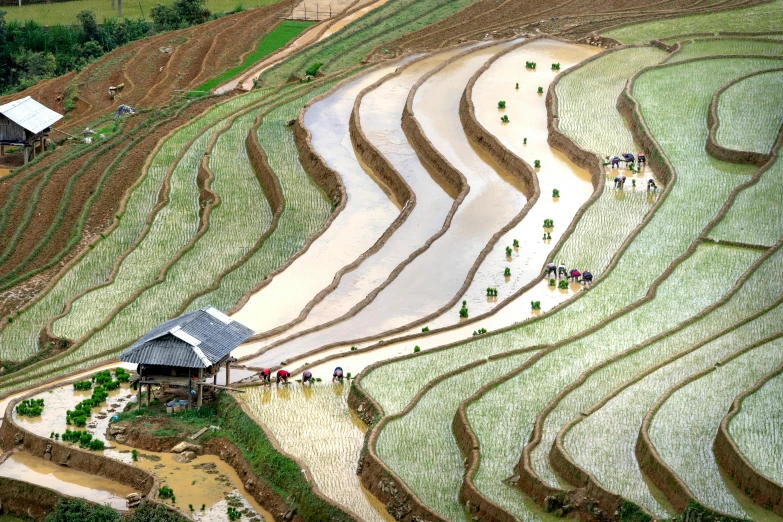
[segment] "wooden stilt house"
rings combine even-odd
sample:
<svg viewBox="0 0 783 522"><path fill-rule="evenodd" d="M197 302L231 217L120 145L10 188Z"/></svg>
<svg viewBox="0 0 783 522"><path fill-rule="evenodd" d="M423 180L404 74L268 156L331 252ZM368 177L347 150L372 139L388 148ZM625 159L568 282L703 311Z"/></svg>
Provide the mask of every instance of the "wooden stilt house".
<svg viewBox="0 0 783 522"><path fill-rule="evenodd" d="M23 148L24 159L25 163L34 158L36 145L39 145L41 151L45 150L46 144L51 126L64 117L28 96L0 106L0 154L4 155L6 145L19 146Z"/></svg>
<svg viewBox="0 0 783 522"><path fill-rule="evenodd" d="M196 390L196 404L201 407L204 386L222 388L206 381L218 373L223 366L227 366L231 360L230 352L253 334L252 330L235 321L211 306L207 306L163 323L146 334L120 354L120 361L137 364L139 399L140 405L143 385L147 386L149 399L151 385L165 385L188 388L189 406L192 401L192 390Z"/></svg>

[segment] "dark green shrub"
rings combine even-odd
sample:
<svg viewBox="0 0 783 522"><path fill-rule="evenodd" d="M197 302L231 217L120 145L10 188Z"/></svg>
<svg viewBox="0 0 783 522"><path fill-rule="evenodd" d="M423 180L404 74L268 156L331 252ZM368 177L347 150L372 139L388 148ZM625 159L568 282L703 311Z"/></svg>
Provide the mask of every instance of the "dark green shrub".
<svg viewBox="0 0 783 522"><path fill-rule="evenodd" d="M306 69L305 74L307 76L315 76L320 68L323 66L323 62L316 62Z"/></svg>

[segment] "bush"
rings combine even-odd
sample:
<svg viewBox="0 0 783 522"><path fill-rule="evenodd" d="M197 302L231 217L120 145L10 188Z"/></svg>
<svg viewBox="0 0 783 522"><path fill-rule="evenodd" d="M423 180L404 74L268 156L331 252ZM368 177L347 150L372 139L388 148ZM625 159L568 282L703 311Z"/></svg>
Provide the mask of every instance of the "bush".
<svg viewBox="0 0 783 522"><path fill-rule="evenodd" d="M316 62L308 67L305 72L306 77L307 76L315 76L320 68L323 66L323 62Z"/></svg>
<svg viewBox="0 0 783 522"><path fill-rule="evenodd" d="M568 281L566 280L561 280L558 285L558 288L561 289L568 289L569 287Z"/></svg>
<svg viewBox="0 0 783 522"><path fill-rule="evenodd" d="M86 522L121 522L123 519L119 513L110 507L98 504L88 503L80 499L72 498L63 498L57 501L54 511L47 516L45 522L71 522L75 521Z"/></svg>
<svg viewBox="0 0 783 522"><path fill-rule="evenodd" d="M509 123L510 121L508 116L507 115L503 115L501 118L501 122L504 123Z"/></svg>
<svg viewBox="0 0 783 522"><path fill-rule="evenodd" d="M504 276L506 277L510 277L511 273L509 266L504 269Z"/></svg>
<svg viewBox="0 0 783 522"><path fill-rule="evenodd" d="M558 198L560 197L560 193L558 189L553 189L552 193L552 197L554 198Z"/></svg>
<svg viewBox="0 0 783 522"><path fill-rule="evenodd" d="M504 101L499 101L498 104L498 109L505 109L506 107L506 102Z"/></svg>

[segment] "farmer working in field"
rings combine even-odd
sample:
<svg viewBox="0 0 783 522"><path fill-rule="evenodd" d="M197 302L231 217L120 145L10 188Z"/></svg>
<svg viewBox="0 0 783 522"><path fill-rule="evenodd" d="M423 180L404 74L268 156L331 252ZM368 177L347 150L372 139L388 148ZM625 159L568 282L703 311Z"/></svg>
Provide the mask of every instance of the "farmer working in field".
<svg viewBox="0 0 783 522"><path fill-rule="evenodd" d="M279 369L277 373L277 381L278 385L284 384L288 384L288 380L290 376L290 374L287 370L283 369Z"/></svg>
<svg viewBox="0 0 783 522"><path fill-rule="evenodd" d="M622 154L624 160L626 164L626 167L633 167L635 162L635 158L633 154L628 152L627 152Z"/></svg>
<svg viewBox="0 0 783 522"><path fill-rule="evenodd" d="M573 269L570 271L571 281L574 282L578 282L579 278L581 274L577 269Z"/></svg>
<svg viewBox="0 0 783 522"><path fill-rule="evenodd" d="M562 276L563 278L567 278L568 276L567 268L563 262L561 262L561 263L558 267L558 279Z"/></svg>
<svg viewBox="0 0 783 522"><path fill-rule="evenodd" d="M343 369L340 367L336 367L334 371L332 381L333 383L337 381L341 382L342 383L344 378L343 373Z"/></svg>
<svg viewBox="0 0 783 522"><path fill-rule="evenodd" d="M622 175L623 176L617 176L614 178L615 188L618 189L622 189L626 180L626 176Z"/></svg>
<svg viewBox="0 0 783 522"><path fill-rule="evenodd" d="M619 164L621 160L621 158L617 156L614 156L610 158L610 156L606 156L606 159L610 161L611 165L610 164L610 168L618 168L619 170Z"/></svg>
<svg viewBox="0 0 783 522"><path fill-rule="evenodd" d="M263 384L271 384L271 370L268 368L263 368L259 373L259 377Z"/></svg>
<svg viewBox="0 0 783 522"><path fill-rule="evenodd" d="M551 278L554 273L556 275L557 271L557 268L555 263L550 261L547 265L546 269L547 273L547 277Z"/></svg>
<svg viewBox="0 0 783 522"><path fill-rule="evenodd" d="M645 152L638 152L637 157L637 161L640 168L642 164L645 164L646 166L646 157L644 153Z"/></svg>
<svg viewBox="0 0 783 522"><path fill-rule="evenodd" d="M653 192L657 190L657 186L653 178L650 178L648 181L647 188L648 192L650 191L654 191Z"/></svg>
<svg viewBox="0 0 783 522"><path fill-rule="evenodd" d="M585 285L586 286L592 285L591 284L593 279L593 275L589 271L585 271L582 275L582 279Z"/></svg>
<svg viewBox="0 0 783 522"><path fill-rule="evenodd" d="M303 380L303 384L312 383L312 372L308 370L305 370L302 376Z"/></svg>

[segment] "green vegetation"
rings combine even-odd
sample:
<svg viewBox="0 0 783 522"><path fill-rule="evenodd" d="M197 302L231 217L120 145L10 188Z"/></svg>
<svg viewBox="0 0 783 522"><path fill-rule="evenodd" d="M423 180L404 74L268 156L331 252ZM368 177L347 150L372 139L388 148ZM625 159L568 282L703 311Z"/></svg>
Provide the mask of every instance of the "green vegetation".
<svg viewBox="0 0 783 522"><path fill-rule="evenodd" d="M511 257L513 252L512 248L507 246L505 249L505 253L507 257Z"/></svg>
<svg viewBox="0 0 783 522"><path fill-rule="evenodd" d="M81 381L73 383L74 390L87 390L92 388L92 381L90 380L84 380L86 381Z"/></svg>
<svg viewBox="0 0 783 522"><path fill-rule="evenodd" d="M504 101L499 101L498 104L498 109L505 109L506 107L506 102Z"/></svg>
<svg viewBox="0 0 783 522"><path fill-rule="evenodd" d="M655 21L629 24L604 32L603 35L616 39L624 43L644 43L654 39L662 39L669 35L676 35L703 32L709 33L735 31L744 32L755 32L778 31L783 27L783 1L776 0L771 2L748 8L716 11L707 13L676 18L667 18Z"/></svg>
<svg viewBox="0 0 783 522"><path fill-rule="evenodd" d="M729 149L769 153L773 146L783 125L783 72L777 71L751 76L736 83L724 91L719 97L717 111L719 124L715 139L719 144ZM783 41L780 48L783 53Z"/></svg>
<svg viewBox="0 0 783 522"><path fill-rule="evenodd" d="M509 277L511 276L511 272L510 267L505 267L504 272L504 277Z"/></svg>
<svg viewBox="0 0 783 522"><path fill-rule="evenodd" d="M544 222L543 227L546 228L553 228L554 226L553 220L551 219L545 219Z"/></svg>
<svg viewBox="0 0 783 522"><path fill-rule="evenodd" d="M525 62L525 66L528 70L529 69L535 70L536 66L536 64L535 62L527 61Z"/></svg>
<svg viewBox="0 0 783 522"><path fill-rule="evenodd" d="M35 417L40 416L43 410L44 406L44 399L25 399L18 404L15 409L17 414L21 416Z"/></svg>
<svg viewBox="0 0 783 522"><path fill-rule="evenodd" d="M80 402L75 406L74 410L67 410L66 415L66 424L70 425L72 424L78 427L84 427L86 424L86 419L91 417L91 410L106 401L108 394L104 388L98 384L93 390L91 397Z"/></svg>
<svg viewBox="0 0 783 522"><path fill-rule="evenodd" d="M83 522L185 522L187 519L175 511L167 509L163 506L152 506L143 499L139 506L133 510L129 516L125 517L111 507L90 503L80 499L69 498L59 500L54 511L46 517L45 522L72 522L76 520Z"/></svg>
<svg viewBox="0 0 783 522"><path fill-rule="evenodd" d="M565 290L566 290L569 288L569 284L567 280L564 279L564 280L559 281L558 285L558 289Z"/></svg>
<svg viewBox="0 0 783 522"><path fill-rule="evenodd" d="M294 39L307 29L312 26L314 22L301 21L295 20L284 20L265 36L261 39L253 52L243 58L242 63L213 78L194 89L198 91L206 91L202 95L207 93L224 83L239 75L253 66Z"/></svg>
<svg viewBox="0 0 783 522"><path fill-rule="evenodd" d="M489 297L497 297L498 293L496 288L487 287L489 288L486 289L486 296Z"/></svg>
<svg viewBox="0 0 783 522"><path fill-rule="evenodd" d="M507 115L503 115L501 118L501 122L504 123L509 123L510 121L508 116Z"/></svg>
<svg viewBox="0 0 783 522"><path fill-rule="evenodd" d="M462 306L459 311L459 317L462 318L468 318L468 313L469 315L468 309L466 306L466 301L463 300L462 305Z"/></svg>
<svg viewBox="0 0 783 522"><path fill-rule="evenodd" d="M559 71L560 69L560 63L552 63L551 69L554 70Z"/></svg>
<svg viewBox="0 0 783 522"><path fill-rule="evenodd" d="M696 57L730 55L740 54L747 55L761 55L778 56L783 55L783 42L777 41L754 40L737 38L717 39L689 40L684 42L681 50L668 59L666 63L671 63L685 60ZM742 111L746 113L755 111Z"/></svg>
<svg viewBox="0 0 783 522"><path fill-rule="evenodd" d="M531 309L534 310L540 310L541 308L541 302L539 301L531 301Z"/></svg>
<svg viewBox="0 0 783 522"><path fill-rule="evenodd" d="M744 398L739 411L728 423L728 432L742 454L753 465L756 470L779 484L783 483L783 459L781 455L783 448L781 441L783 422L783 406L779 398L783 396L783 377L781 373L766 382L755 392Z"/></svg>
<svg viewBox="0 0 783 522"><path fill-rule="evenodd" d="M305 76L314 77L322 66L324 65L323 62L316 62L311 65L307 68L305 72Z"/></svg>
<svg viewBox="0 0 783 522"><path fill-rule="evenodd" d="M685 483L698 501L711 508L742 518L751 518L727 488L711 450L717 428L736 396L773 368L783 362L783 341L776 340L727 361L698 379L683 386L675 386L672 393L654 414L650 423L649 432L650 439L660 456ZM688 437L682 437L681 433L688 433ZM702 400L706 396L710 397L709 401Z"/></svg>
<svg viewBox="0 0 783 522"><path fill-rule="evenodd" d="M560 196L560 191L557 189L553 189L552 193L552 197L555 198L559 198Z"/></svg>

